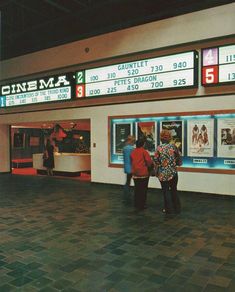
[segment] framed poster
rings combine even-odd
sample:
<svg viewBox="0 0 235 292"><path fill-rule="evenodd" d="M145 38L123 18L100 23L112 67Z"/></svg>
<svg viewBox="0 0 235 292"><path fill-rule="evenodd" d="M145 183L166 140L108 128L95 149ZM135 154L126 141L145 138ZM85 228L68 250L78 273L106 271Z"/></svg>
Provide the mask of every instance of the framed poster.
<svg viewBox="0 0 235 292"><path fill-rule="evenodd" d="M219 120L218 118L217 131L217 157L235 158L235 118L220 118Z"/></svg>
<svg viewBox="0 0 235 292"><path fill-rule="evenodd" d="M144 138L146 142L145 145L145 149L149 151L152 155L155 152L156 148L156 122L154 121L147 121L145 122L137 122L136 125L136 129L137 137L135 138L139 139Z"/></svg>
<svg viewBox="0 0 235 292"><path fill-rule="evenodd" d="M187 156L196 157L213 157L214 147L214 119L210 118L211 119L191 119L187 121Z"/></svg>
<svg viewBox="0 0 235 292"><path fill-rule="evenodd" d="M183 154L183 144L184 138L183 133L183 121L179 120L172 120L168 121L168 120L166 121L162 121L161 123L160 130L168 130L171 132L172 138L170 142L170 143L175 144L181 153Z"/></svg>
<svg viewBox="0 0 235 292"><path fill-rule="evenodd" d="M25 136L25 134L23 133L14 133L13 140L13 148L24 148Z"/></svg>
<svg viewBox="0 0 235 292"><path fill-rule="evenodd" d="M32 146L39 146L40 144L40 137L32 136L30 136L30 138L29 145Z"/></svg>
<svg viewBox="0 0 235 292"><path fill-rule="evenodd" d="M125 123L117 123L113 124L113 149L114 147L113 152L115 154L122 154L123 148L125 145L126 140L128 136L128 135L132 135L133 130L132 123L127 123L123 122Z"/></svg>

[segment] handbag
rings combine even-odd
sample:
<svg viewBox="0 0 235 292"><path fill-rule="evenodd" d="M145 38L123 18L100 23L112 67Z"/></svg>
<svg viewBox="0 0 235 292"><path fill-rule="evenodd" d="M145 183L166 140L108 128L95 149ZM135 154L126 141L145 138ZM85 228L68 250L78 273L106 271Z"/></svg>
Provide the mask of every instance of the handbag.
<svg viewBox="0 0 235 292"><path fill-rule="evenodd" d="M148 168L149 176L155 176L155 169L153 164L152 166Z"/></svg>
<svg viewBox="0 0 235 292"><path fill-rule="evenodd" d="M47 150L45 150L42 157L44 159L42 160L47 160L48 158L48 154Z"/></svg>
<svg viewBox="0 0 235 292"><path fill-rule="evenodd" d="M177 148L176 153L175 161L177 166L182 166L182 158L180 153L177 147L176 150Z"/></svg>
<svg viewBox="0 0 235 292"><path fill-rule="evenodd" d="M154 177L158 175L158 166L153 162L154 163L150 166L147 166L149 174L149 176L150 176ZM144 155L143 156L144 160L146 165L147 165Z"/></svg>
<svg viewBox="0 0 235 292"><path fill-rule="evenodd" d="M149 176L156 177L154 176L158 176L158 167L155 163L150 167L148 168L149 174Z"/></svg>

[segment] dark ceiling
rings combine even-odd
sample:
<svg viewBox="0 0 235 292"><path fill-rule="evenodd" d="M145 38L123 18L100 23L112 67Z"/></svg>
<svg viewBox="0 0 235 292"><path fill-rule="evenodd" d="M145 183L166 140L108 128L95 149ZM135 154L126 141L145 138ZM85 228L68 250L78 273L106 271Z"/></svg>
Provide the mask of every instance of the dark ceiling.
<svg viewBox="0 0 235 292"><path fill-rule="evenodd" d="M121 29L149 22L183 14L208 8L226 4L234 2L227 0L0 0L1 22L2 22L1 29L2 30L1 39L2 44L1 49L2 59L6 59L62 44L96 35Z"/></svg>

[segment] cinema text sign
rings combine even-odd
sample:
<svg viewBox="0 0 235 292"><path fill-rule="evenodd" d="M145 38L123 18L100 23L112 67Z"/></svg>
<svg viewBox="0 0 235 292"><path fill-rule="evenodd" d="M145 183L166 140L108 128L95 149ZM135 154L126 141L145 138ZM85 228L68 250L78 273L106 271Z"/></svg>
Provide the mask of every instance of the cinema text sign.
<svg viewBox="0 0 235 292"><path fill-rule="evenodd" d="M18 82L7 84L1 86L0 97L0 107L6 107L24 105L38 103L55 101L68 100L72 98L72 92L73 78L71 73L68 74L58 75L26 81Z"/></svg>

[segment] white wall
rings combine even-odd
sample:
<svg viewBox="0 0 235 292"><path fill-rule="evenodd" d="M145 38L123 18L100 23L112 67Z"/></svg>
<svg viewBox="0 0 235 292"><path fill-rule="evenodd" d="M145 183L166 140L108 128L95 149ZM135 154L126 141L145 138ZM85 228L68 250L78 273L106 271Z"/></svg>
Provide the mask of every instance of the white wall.
<svg viewBox="0 0 235 292"><path fill-rule="evenodd" d="M10 172L10 133L9 126L7 125L0 124L0 164L0 173L9 172Z"/></svg>
<svg viewBox="0 0 235 292"><path fill-rule="evenodd" d="M171 100L148 102L143 102L135 104L127 104L103 106L92 108L83 108L69 109L47 112L26 113L17 116L15 115L0 116L0 124L3 120L7 123L12 124L17 120L18 123L38 121L47 121L49 116L51 120L81 119L86 118L91 119L91 164L92 174L91 178L92 182L96 182L118 184L124 184L124 178L123 169L108 167L108 123L108 116L129 115L134 113L136 115L140 114L172 113L176 112L210 110L218 110L235 108L235 95L207 97L184 99L179 102L172 102ZM235 195L235 182L234 175L214 174L197 173L179 172L179 190L224 194L231 195ZM150 183L150 187L161 187L155 178L151 178ZM96 143L96 148L93 147L93 143Z"/></svg>
<svg viewBox="0 0 235 292"><path fill-rule="evenodd" d="M219 6L214 8L204 10L155 22L118 31L114 33L109 33L49 49L8 60L1 63L2 75L1 79L13 78L15 76L19 76L31 74L38 72L59 68L66 67L76 64L80 64L102 59L111 58L128 54L167 47L174 46L181 44L194 42L226 36L234 35L235 19L235 3L232 4ZM87 54L84 48L90 48Z"/></svg>

